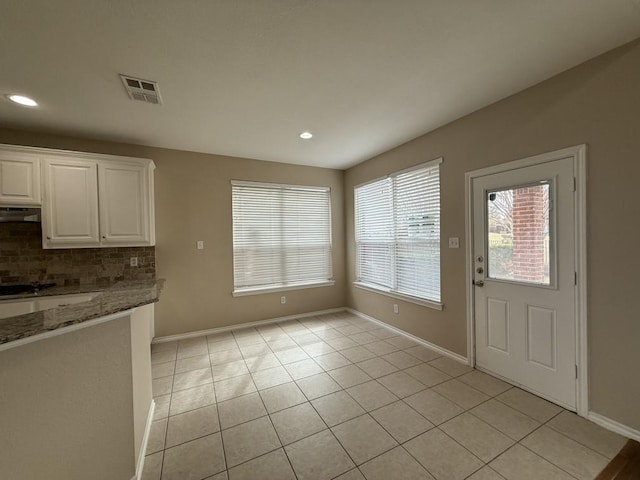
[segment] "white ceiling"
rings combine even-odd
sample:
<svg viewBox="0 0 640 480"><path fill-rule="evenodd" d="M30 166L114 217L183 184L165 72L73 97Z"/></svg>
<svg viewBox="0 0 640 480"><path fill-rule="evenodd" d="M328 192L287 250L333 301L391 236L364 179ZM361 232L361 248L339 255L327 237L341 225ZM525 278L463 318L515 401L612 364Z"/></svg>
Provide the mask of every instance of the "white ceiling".
<svg viewBox="0 0 640 480"><path fill-rule="evenodd" d="M333 168L347 168L640 36L640 0L113 0L4 0L0 15L0 94L21 93L34 97L42 106L31 109L0 100L0 125L155 146ZM158 81L164 104L160 106L130 101L117 74L121 73ZM306 129L316 134L312 140L302 141L297 135Z"/></svg>

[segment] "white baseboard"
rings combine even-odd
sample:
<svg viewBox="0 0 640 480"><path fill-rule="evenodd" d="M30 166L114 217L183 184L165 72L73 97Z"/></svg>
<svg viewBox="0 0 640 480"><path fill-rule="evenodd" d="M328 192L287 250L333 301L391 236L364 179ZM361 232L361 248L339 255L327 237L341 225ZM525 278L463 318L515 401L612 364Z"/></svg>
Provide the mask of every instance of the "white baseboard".
<svg viewBox="0 0 640 480"><path fill-rule="evenodd" d="M265 325L304 318L320 315L346 311L345 307L336 308L293 315L243 323L210 329L154 338L152 342L153 344L170 342L180 340L198 337L205 335L212 335L238 329L247 328Z"/></svg>
<svg viewBox="0 0 640 480"><path fill-rule="evenodd" d="M148 414L143 437L142 442L139 453L136 466L136 472L131 480L141 480L144 466L144 462L150 433L151 426L153 421L155 409L155 401L152 399Z"/></svg>
<svg viewBox="0 0 640 480"><path fill-rule="evenodd" d="M411 334L399 328L395 327L368 315L350 308L346 308L345 310L364 319L371 321L408 338L429 348L468 366L468 361L467 357L461 355L431 343L421 338Z"/></svg>
<svg viewBox="0 0 640 480"><path fill-rule="evenodd" d="M587 419L609 430L629 438L640 442L640 431L627 426L595 412L589 411L587 415Z"/></svg>

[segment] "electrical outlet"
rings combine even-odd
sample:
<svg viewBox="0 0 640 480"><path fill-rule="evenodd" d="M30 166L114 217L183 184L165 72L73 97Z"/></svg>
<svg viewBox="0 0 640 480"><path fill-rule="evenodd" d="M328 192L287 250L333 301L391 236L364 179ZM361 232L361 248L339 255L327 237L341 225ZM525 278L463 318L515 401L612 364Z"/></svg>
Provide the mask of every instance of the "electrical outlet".
<svg viewBox="0 0 640 480"><path fill-rule="evenodd" d="M459 237L449 237L448 240L448 244L449 248L459 248Z"/></svg>
<svg viewBox="0 0 640 480"><path fill-rule="evenodd" d="M286 296L281 296L280 299L280 303L282 304L286 304Z"/></svg>
<svg viewBox="0 0 640 480"><path fill-rule="evenodd" d="M133 267L137 267L138 265L138 258L136 257L130 257L130 266Z"/></svg>
<svg viewBox="0 0 640 480"><path fill-rule="evenodd" d="M393 304L393 310L394 314L398 314L399 312L399 308L398 304Z"/></svg>
<svg viewBox="0 0 640 480"><path fill-rule="evenodd" d="M198 241L197 242L197 249L202 250L204 249L204 241L200 240Z"/></svg>

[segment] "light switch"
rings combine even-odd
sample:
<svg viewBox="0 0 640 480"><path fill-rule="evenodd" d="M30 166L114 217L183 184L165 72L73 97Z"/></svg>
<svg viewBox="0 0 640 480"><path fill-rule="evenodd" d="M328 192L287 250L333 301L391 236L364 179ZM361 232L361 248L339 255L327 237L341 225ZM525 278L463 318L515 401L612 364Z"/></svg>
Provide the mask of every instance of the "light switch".
<svg viewBox="0 0 640 480"><path fill-rule="evenodd" d="M201 241L197 241L197 249L201 250L204 249L204 241L200 240Z"/></svg>
<svg viewBox="0 0 640 480"><path fill-rule="evenodd" d="M448 242L449 248L459 248L459 237L449 237Z"/></svg>

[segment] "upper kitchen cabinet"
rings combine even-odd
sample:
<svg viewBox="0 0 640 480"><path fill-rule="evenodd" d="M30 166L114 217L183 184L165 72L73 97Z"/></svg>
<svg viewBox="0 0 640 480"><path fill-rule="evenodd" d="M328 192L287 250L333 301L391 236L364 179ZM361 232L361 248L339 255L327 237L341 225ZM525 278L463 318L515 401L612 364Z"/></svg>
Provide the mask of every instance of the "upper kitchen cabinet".
<svg viewBox="0 0 640 480"><path fill-rule="evenodd" d="M0 145L0 206L42 205L43 249L155 246L154 193L154 162L147 159L9 145Z"/></svg>
<svg viewBox="0 0 640 480"><path fill-rule="evenodd" d="M101 242L106 245L150 245L155 243L153 223L153 206L151 192L153 188L153 172L150 166L150 162L142 163L98 162L98 173L99 201Z"/></svg>
<svg viewBox="0 0 640 480"><path fill-rule="evenodd" d="M47 158L43 161L44 177L44 193L42 217L43 248L97 247L100 243L99 226L97 161L59 157L61 158Z"/></svg>
<svg viewBox="0 0 640 480"><path fill-rule="evenodd" d="M152 160L70 152L62 152L44 156L43 163L43 200L42 204L43 248L80 248L103 247L148 246L155 244L154 200L154 189L153 174L155 166Z"/></svg>
<svg viewBox="0 0 640 480"><path fill-rule="evenodd" d="M0 204L7 206L41 205L40 182L40 159L17 152L10 148L0 148Z"/></svg>

